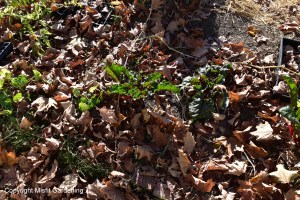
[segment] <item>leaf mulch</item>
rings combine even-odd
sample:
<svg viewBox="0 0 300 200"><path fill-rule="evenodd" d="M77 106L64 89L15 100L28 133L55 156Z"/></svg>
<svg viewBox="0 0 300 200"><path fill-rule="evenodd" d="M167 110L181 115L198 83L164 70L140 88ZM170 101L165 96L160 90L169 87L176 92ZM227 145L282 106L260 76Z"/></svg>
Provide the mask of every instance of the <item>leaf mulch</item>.
<svg viewBox="0 0 300 200"><path fill-rule="evenodd" d="M289 87L281 75L289 75L298 84L297 66L300 60L298 54L286 61L286 68L276 68L276 55L258 52L245 46L242 40L234 44L226 35L206 36L201 25L208 17L224 11L219 4L205 5L196 1L139 0L107 1L82 1L78 6L64 5L60 1L53 2L60 10L53 9L52 14L44 18L49 26L51 47L46 47L43 55L39 56L34 52L34 40L28 35L19 36L10 26L1 26L1 41L11 41L14 46L13 53L3 62L3 68L9 70L20 88L12 87L8 91L14 96L13 115L17 121L12 126L10 116L0 115L2 135L0 158L0 199L111 199L115 200L154 199L298 199L300 194L299 180L300 154L292 123L278 113L279 109L290 104ZM267 49L268 35L258 31L254 25L243 31L257 43L264 43ZM280 31L298 33L299 21L293 24L289 23L283 24ZM299 13L300 4L292 8ZM42 37L41 33L36 32L36 37ZM9 136L2 136L9 131Z"/></svg>

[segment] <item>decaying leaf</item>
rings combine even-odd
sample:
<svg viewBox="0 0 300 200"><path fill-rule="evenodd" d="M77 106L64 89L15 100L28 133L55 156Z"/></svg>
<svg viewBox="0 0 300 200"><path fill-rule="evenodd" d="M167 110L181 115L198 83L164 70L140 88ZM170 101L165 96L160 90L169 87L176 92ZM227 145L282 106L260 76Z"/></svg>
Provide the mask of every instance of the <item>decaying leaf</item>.
<svg viewBox="0 0 300 200"><path fill-rule="evenodd" d="M146 145L142 145L144 146L137 146L135 149L135 153L138 159L147 158L149 162L152 158L153 154L153 150L151 149L152 148Z"/></svg>
<svg viewBox="0 0 300 200"><path fill-rule="evenodd" d="M282 164L279 164L275 167L277 167L277 171L271 172L269 175L275 179L277 183L289 183L295 179L296 178L300 176L299 171L296 171L286 170Z"/></svg>
<svg viewBox="0 0 300 200"><path fill-rule="evenodd" d="M86 191L87 195L87 198L92 199L112 199L121 200L125 200L123 193L110 182L102 182L100 183L98 179L92 184L89 184L87 187Z"/></svg>
<svg viewBox="0 0 300 200"><path fill-rule="evenodd" d="M116 124L118 123L118 119L116 115L115 116L115 111L112 109L105 108L107 107L105 106L99 109L100 114L104 121L105 121L112 124Z"/></svg>
<svg viewBox="0 0 300 200"><path fill-rule="evenodd" d="M53 162L51 170L42 178L36 183L38 184L43 184L51 180L55 177L58 167L58 163L55 159L54 162Z"/></svg>
<svg viewBox="0 0 300 200"><path fill-rule="evenodd" d="M178 150L178 156L180 157L177 157L177 160L180 166L181 172L182 170L183 175L186 175L187 171L191 166L191 163L186 153L183 153L185 152L181 149Z"/></svg>
<svg viewBox="0 0 300 200"><path fill-rule="evenodd" d="M23 117L19 126L21 127L19 128L25 129L29 129L33 123L30 121L25 117Z"/></svg>
<svg viewBox="0 0 300 200"><path fill-rule="evenodd" d="M184 145L183 150L188 154L190 154L193 150L196 144L194 137L192 134L192 132L187 132L183 139L184 143Z"/></svg>
<svg viewBox="0 0 300 200"><path fill-rule="evenodd" d="M250 134L257 137L257 141L265 141L276 140L280 139L280 137L276 135L273 134L273 130L270 124L266 121L265 123L261 123L257 126L256 127L256 131L250 132Z"/></svg>
<svg viewBox="0 0 300 200"><path fill-rule="evenodd" d="M76 174L70 174L65 176L64 175L64 180L59 186L59 188L63 190L65 192L69 192L71 191L77 186L78 182L78 175Z"/></svg>
<svg viewBox="0 0 300 200"><path fill-rule="evenodd" d="M15 152L8 152L5 150L1 150L0 155L0 166L4 164L6 164L10 166L12 166L17 163L18 163L19 159L16 155Z"/></svg>
<svg viewBox="0 0 300 200"><path fill-rule="evenodd" d="M215 184L212 179L210 179L206 181L203 180L199 178L197 178L190 174L188 177L189 181L192 182L193 186L194 187L201 192L211 192L211 191Z"/></svg>

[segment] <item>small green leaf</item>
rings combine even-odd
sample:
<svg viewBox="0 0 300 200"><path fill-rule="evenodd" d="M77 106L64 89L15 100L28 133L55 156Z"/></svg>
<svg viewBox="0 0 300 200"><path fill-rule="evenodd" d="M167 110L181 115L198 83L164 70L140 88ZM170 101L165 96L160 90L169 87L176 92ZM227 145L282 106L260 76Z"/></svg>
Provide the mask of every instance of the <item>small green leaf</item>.
<svg viewBox="0 0 300 200"><path fill-rule="evenodd" d="M81 112L85 112L85 111L89 110L90 106L89 108L89 105L83 102L80 102L79 105L79 110L80 108Z"/></svg>
<svg viewBox="0 0 300 200"><path fill-rule="evenodd" d="M204 99L203 94L198 94L194 99L189 105L189 113L193 120L200 119L208 119L212 118L212 114L214 111L214 104L213 100L209 99Z"/></svg>
<svg viewBox="0 0 300 200"><path fill-rule="evenodd" d="M34 69L33 68L34 77L36 82L37 82L41 80L41 74L38 70Z"/></svg>
<svg viewBox="0 0 300 200"><path fill-rule="evenodd" d="M23 98L22 93L18 93L13 97L13 101L16 102L20 102Z"/></svg>
<svg viewBox="0 0 300 200"><path fill-rule="evenodd" d="M172 84L166 81L162 81L164 82L158 84L157 89L154 91L170 91L175 93L179 93L180 92L180 88L175 85Z"/></svg>
<svg viewBox="0 0 300 200"><path fill-rule="evenodd" d="M280 108L279 111L280 114L292 122L296 124L299 124L299 120L297 118L296 114L294 110L291 106L287 106Z"/></svg>
<svg viewBox="0 0 300 200"><path fill-rule="evenodd" d="M79 97L81 95L80 90L79 88L74 88L72 91L72 92L74 96L75 97Z"/></svg>
<svg viewBox="0 0 300 200"><path fill-rule="evenodd" d="M0 115L11 115L12 113L12 111L10 110L2 110L1 112L0 110Z"/></svg>
<svg viewBox="0 0 300 200"><path fill-rule="evenodd" d="M128 75L129 77L129 71L123 66L118 65L114 64L113 65L105 67L105 69L107 72L115 81L120 82L120 81L122 77L122 75Z"/></svg>
<svg viewBox="0 0 300 200"><path fill-rule="evenodd" d="M5 81L4 79L0 79L0 91L2 89Z"/></svg>
<svg viewBox="0 0 300 200"><path fill-rule="evenodd" d="M21 89L26 86L29 81L28 80L24 74L19 75L18 77L14 78L11 79L12 86L16 87L17 88Z"/></svg>
<svg viewBox="0 0 300 200"><path fill-rule="evenodd" d="M89 88L89 92L92 93L96 90L98 86L97 85Z"/></svg>
<svg viewBox="0 0 300 200"><path fill-rule="evenodd" d="M292 108L296 108L298 99L298 89L296 84L292 78L288 76L283 76L283 78L287 83L290 89L291 102L291 106Z"/></svg>

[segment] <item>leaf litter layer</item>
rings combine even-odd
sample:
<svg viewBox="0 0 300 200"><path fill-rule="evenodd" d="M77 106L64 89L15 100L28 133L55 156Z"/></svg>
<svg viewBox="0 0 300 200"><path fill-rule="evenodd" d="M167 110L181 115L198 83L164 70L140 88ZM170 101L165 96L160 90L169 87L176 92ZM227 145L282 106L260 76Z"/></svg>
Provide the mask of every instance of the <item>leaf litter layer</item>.
<svg viewBox="0 0 300 200"><path fill-rule="evenodd" d="M296 67L298 58L293 49L287 49L289 57L285 66L276 70L273 56L262 57L241 43L225 42L217 38L206 38L200 26L194 26L197 20L205 20L215 8L211 10L197 1L123 1L62 2L42 1L42 5L28 1L26 6L11 5L14 10L25 16L25 20L2 8L1 13L5 13L1 25L1 41L11 41L15 48L0 70L0 85L1 148L0 157L1 171L0 190L1 200L9 197L17 199L25 198L122 199L285 199L296 199L299 194L299 109L297 85L299 77ZM11 194L5 188L22 190L28 188L44 188L50 191L43 193ZM38 13L47 8L48 15L32 15L27 13ZM248 29L249 35L261 36L252 29ZM35 21L41 17L46 23L37 25Z"/></svg>

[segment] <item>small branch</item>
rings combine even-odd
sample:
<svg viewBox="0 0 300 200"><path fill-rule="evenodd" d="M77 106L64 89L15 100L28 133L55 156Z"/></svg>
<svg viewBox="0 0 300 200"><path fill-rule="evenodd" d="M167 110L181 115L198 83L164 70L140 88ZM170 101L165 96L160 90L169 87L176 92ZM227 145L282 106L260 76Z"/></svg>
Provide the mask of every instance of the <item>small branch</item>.
<svg viewBox="0 0 300 200"><path fill-rule="evenodd" d="M279 68L289 72L299 77L300 77L300 73L298 73L288 68L283 65L279 66L259 66L246 63L240 62L233 62L235 63L245 65L253 68L260 69L279 69Z"/></svg>

